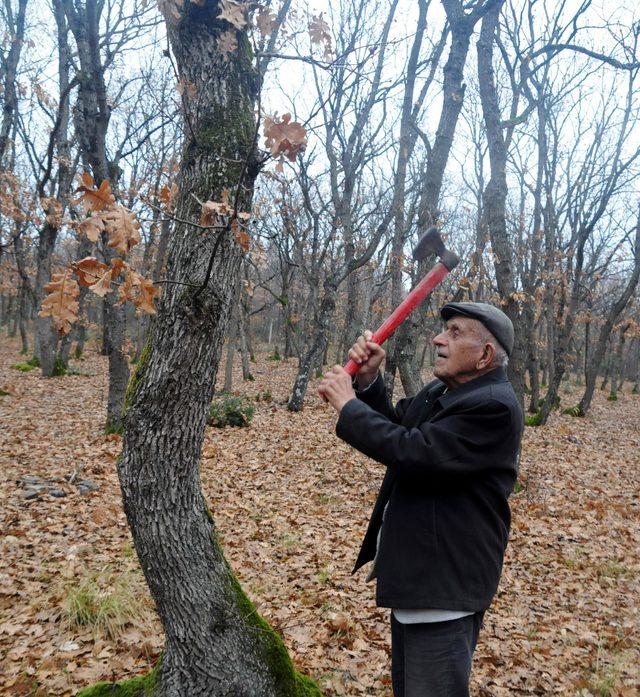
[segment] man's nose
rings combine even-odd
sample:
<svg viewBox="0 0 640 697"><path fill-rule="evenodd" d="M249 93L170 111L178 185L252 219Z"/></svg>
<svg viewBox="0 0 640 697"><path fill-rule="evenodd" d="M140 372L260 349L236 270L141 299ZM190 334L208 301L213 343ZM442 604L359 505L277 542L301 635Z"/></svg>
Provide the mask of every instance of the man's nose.
<svg viewBox="0 0 640 697"><path fill-rule="evenodd" d="M437 346L440 345L444 345L445 343L445 339L444 332L439 333L441 334L436 335L433 339L433 344Z"/></svg>

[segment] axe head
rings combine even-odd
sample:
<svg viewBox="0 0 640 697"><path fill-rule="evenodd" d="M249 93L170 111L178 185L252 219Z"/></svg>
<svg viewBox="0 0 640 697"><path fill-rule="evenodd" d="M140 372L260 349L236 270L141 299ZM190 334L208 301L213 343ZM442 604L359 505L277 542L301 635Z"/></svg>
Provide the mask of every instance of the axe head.
<svg viewBox="0 0 640 697"><path fill-rule="evenodd" d="M430 255L437 255L450 272L459 263L459 258L453 253L447 250L438 229L434 226L431 226L420 239L413 251L413 259L417 261L422 261Z"/></svg>

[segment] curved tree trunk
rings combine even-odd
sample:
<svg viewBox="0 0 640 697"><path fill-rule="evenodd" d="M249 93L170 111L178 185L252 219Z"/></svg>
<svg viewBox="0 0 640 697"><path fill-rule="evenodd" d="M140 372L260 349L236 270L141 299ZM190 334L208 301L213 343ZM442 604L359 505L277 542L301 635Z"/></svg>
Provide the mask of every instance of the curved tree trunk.
<svg viewBox="0 0 640 697"><path fill-rule="evenodd" d="M130 386L122 455L118 467L124 505L142 567L165 632L166 644L159 673L160 693L169 697L210 697L216 695L275 697L321 694L310 681L296 673L279 637L261 620L239 586L224 557L200 487L199 463L207 416L231 304L237 284L242 251L229 227L209 233L180 221L169 245L167 276L173 282L167 285L151 328L149 341ZM167 24L181 79L193 84L196 94L185 102L186 139L178 182L177 219L197 223L201 212L197 200L221 200L222 190L240 185L239 211L249 208L257 168L254 151L254 111L257 83L246 33L237 31L238 48L225 63L217 49L217 37L231 25L217 18L220 7L216 0L205 0L201 6L185 2L179 22Z"/></svg>

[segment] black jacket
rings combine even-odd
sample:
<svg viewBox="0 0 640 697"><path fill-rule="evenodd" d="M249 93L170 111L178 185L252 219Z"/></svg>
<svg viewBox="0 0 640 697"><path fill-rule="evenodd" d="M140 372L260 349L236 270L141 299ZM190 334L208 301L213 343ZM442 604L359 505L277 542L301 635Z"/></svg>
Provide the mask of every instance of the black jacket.
<svg viewBox="0 0 640 697"><path fill-rule="evenodd" d="M497 589L510 525L510 509L507 501L517 478L517 459L523 427L523 414L503 368L499 368L447 392L443 383L435 379L414 397L401 400L393 409L381 377L366 391L346 404L340 414L336 428L336 435L366 455L385 465L387 469L354 570L374 558L384 507L388 503L376 565L378 606L402 609L434 608L475 611L487 609Z"/></svg>

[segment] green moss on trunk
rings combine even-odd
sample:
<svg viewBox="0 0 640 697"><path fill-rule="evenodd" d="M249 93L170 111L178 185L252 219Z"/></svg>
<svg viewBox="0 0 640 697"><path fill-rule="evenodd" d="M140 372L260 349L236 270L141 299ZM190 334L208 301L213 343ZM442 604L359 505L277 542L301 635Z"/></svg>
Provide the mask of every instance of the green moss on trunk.
<svg viewBox="0 0 640 697"><path fill-rule="evenodd" d="M313 680L297 671L281 638L277 633L259 613L251 601L241 588L240 584L230 568L231 591L245 623L259 632L265 657L275 679L278 697L322 697L321 691Z"/></svg>
<svg viewBox="0 0 640 697"><path fill-rule="evenodd" d="M137 388L140 382L150 355L150 337L141 353L135 369L131 375L125 395L123 414L123 419L129 408L130 407Z"/></svg>

